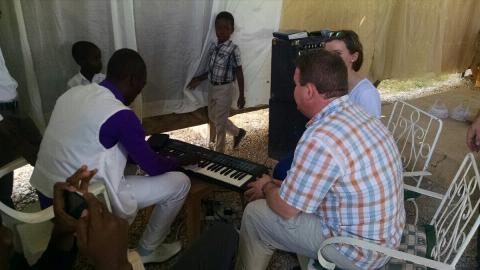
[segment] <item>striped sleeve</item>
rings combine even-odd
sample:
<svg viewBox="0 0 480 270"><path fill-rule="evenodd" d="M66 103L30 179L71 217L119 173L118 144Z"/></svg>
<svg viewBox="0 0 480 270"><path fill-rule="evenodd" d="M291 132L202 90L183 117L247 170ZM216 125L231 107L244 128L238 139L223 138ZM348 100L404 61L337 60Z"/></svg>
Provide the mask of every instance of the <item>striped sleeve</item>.
<svg viewBox="0 0 480 270"><path fill-rule="evenodd" d="M238 68L236 67L242 66L241 60L241 56L239 47L236 44L233 51L233 55L234 55L232 64L233 68Z"/></svg>

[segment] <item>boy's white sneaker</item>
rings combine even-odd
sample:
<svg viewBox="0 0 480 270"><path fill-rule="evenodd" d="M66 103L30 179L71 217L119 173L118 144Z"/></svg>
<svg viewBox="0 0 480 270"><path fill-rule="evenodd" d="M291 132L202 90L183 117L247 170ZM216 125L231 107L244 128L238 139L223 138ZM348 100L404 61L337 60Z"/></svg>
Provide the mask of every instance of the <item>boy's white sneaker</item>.
<svg viewBox="0 0 480 270"><path fill-rule="evenodd" d="M159 246L153 251L148 255L144 256L140 256L141 260L142 260L143 264L150 263L158 263L163 262L167 260L175 255L181 250L182 246L181 242L179 241L174 241L176 242L168 243L164 243Z"/></svg>

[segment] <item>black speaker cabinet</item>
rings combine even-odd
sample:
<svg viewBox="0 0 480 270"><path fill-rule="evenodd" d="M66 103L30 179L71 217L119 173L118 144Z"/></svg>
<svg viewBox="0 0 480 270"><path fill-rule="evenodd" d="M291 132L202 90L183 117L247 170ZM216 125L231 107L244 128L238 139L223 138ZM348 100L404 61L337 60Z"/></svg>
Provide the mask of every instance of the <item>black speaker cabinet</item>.
<svg viewBox="0 0 480 270"><path fill-rule="evenodd" d="M269 136L268 153L269 157L279 160L293 153L297 144L305 129L305 126L308 121L306 117L297 110L295 102L287 101L281 101L273 99L270 99L269 104Z"/></svg>
<svg viewBox="0 0 480 270"><path fill-rule="evenodd" d="M295 60L298 55L298 51L296 47L291 45L289 41L274 38L272 42L271 76L271 93L270 98L281 101L287 101L294 102L293 97L294 84L293 77L295 69Z"/></svg>
<svg viewBox="0 0 480 270"><path fill-rule="evenodd" d="M318 49L323 47L322 37L309 37L304 39L292 40L286 40L275 38L272 41L271 80L271 92L269 104L269 140L268 151L269 157L276 159L281 159L293 152L298 141L305 129L305 124L309 120L297 110L293 95L294 87L293 77L295 69L295 59L304 52L308 50Z"/></svg>

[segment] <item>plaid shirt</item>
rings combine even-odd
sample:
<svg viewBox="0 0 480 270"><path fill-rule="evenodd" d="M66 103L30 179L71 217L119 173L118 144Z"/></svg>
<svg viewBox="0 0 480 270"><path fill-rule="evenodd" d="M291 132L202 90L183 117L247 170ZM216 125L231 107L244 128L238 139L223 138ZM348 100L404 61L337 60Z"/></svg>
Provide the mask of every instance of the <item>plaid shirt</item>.
<svg viewBox="0 0 480 270"><path fill-rule="evenodd" d="M241 62L240 53L239 47L230 40L229 40L221 44L217 44L216 42L212 42L208 51L208 71L210 82L223 83L231 82L235 80L235 68L241 66Z"/></svg>
<svg viewBox="0 0 480 270"><path fill-rule="evenodd" d="M334 236L347 236L368 241L395 249L400 243L405 221L403 198L402 164L396 144L388 131L379 120L369 115L347 100L348 96L344 96L333 101L319 113L310 120L305 131L296 148L292 166L280 189L280 197L290 205L306 213L318 215L324 225L323 234L326 238ZM337 245L336 249L362 269L375 269L385 264L388 258L382 254L347 245Z"/></svg>

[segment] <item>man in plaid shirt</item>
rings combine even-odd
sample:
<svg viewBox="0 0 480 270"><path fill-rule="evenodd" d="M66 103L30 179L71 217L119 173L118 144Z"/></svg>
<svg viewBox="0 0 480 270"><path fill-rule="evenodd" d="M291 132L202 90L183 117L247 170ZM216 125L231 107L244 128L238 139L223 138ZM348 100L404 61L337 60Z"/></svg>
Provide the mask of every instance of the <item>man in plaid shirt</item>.
<svg viewBox="0 0 480 270"><path fill-rule="evenodd" d="M310 119L306 129L296 148L292 167L283 183L265 175L249 185L250 189L245 193L250 202L244 211L240 235L239 257L237 263L238 269L265 269L275 248L314 258L322 241L332 236L344 236L368 241L395 249L400 243L405 221L405 213L403 203L402 165L399 152L393 139L382 123L349 101L347 95L347 71L340 57L322 50L315 52L309 52L299 57L294 77L295 85L294 96L298 109ZM375 269L385 264L388 258L382 254L348 245L330 245L322 252L325 257L342 269Z"/></svg>

